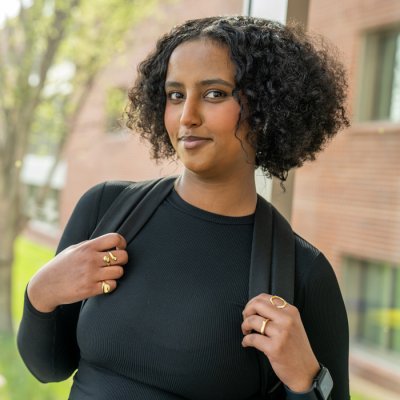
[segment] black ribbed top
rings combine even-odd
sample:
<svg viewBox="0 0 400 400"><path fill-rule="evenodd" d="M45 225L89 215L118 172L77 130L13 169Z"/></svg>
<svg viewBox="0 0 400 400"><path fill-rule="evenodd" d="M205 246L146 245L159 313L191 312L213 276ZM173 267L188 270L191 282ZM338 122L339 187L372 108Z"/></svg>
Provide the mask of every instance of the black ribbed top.
<svg viewBox="0 0 400 400"><path fill-rule="evenodd" d="M128 247L130 259L125 268L125 274L114 293L89 299L82 310L78 325L77 336L85 373L78 372L70 399L82 399L82 392L90 392L92 398L101 399L105 390L116 394L121 380L110 379L116 374L129 380L129 398L135 399L154 398L166 399L164 392L176 394L176 398L207 399L219 392L225 398L247 398L258 391L257 363L253 352L248 352L240 346L242 335L240 328L242 317L241 313L248 300L248 282L252 235L253 216L237 217L227 217L203 211L183 201L176 193L172 192L165 202L160 206L138 236ZM99 380L85 379L86 371L96 367L106 385L99 384Z"/></svg>
<svg viewBox="0 0 400 400"><path fill-rule="evenodd" d="M65 380L78 366L70 396L71 400L95 399L100 400L176 400L180 399L209 400L260 399L259 367L255 349L241 347L242 311L248 300L249 270L254 216L230 217L204 211L184 201L173 190L132 242L128 244L129 262L115 292L90 298L84 305L79 316L80 304L59 307L54 313L43 314L35 310L26 298L24 314L18 336L18 343L21 354L33 374L43 381ZM318 360L329 368L335 382L337 398L348 399L346 331L347 325L343 304L334 274L328 262L317 250L296 236L296 283L295 302L301 311L303 321ZM74 243L87 239L111 202L127 183L117 183L96 186L89 191L78 204L63 235L58 251ZM336 301L327 303L323 299L328 295Z"/></svg>

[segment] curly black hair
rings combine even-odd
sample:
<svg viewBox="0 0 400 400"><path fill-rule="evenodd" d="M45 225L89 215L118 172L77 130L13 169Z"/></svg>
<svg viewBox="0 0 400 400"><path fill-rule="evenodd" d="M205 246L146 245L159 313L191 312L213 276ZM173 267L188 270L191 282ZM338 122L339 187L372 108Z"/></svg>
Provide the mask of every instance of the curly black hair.
<svg viewBox="0 0 400 400"><path fill-rule="evenodd" d="M261 168L267 176L274 176L284 182L291 168L301 166L306 160L314 160L315 156L340 129L349 125L345 107L347 84L344 68L335 55L335 51L319 37L308 34L298 25L286 25L255 17L235 16L231 17L213 17L190 20L174 28L158 40L155 50L139 65L136 82L129 92L129 103L126 110L127 126L137 132L151 143L153 159L172 158L176 154L169 139L163 120L166 97L164 86L169 59L174 49L182 43L205 38L227 47L236 69L234 95L241 106L240 120L245 120L250 128L246 139L256 148L256 166ZM244 96L246 100L246 113L241 100Z"/></svg>

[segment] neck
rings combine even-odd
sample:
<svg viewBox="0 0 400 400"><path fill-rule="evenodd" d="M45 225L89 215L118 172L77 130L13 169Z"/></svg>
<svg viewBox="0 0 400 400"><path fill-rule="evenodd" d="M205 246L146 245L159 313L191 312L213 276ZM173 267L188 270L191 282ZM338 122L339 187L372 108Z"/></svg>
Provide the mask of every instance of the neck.
<svg viewBox="0 0 400 400"><path fill-rule="evenodd" d="M255 212L257 200L257 196L255 184L254 171L240 179L236 176L226 177L223 179L209 178L205 178L195 174L185 169L183 174L176 180L175 189L180 196L187 202L197 207L207 211L222 215L231 216L242 216L249 215Z"/></svg>

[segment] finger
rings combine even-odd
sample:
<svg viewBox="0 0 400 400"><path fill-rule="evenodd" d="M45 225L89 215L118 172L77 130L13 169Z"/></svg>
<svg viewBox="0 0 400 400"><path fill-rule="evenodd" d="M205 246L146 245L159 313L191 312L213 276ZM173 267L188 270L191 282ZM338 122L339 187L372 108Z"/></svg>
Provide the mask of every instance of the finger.
<svg viewBox="0 0 400 400"><path fill-rule="evenodd" d="M251 315L244 320L241 326L243 334L247 335L255 331L256 332L263 334L267 336L270 336L267 334L267 330L270 325L272 321L270 319L262 317L258 315ZM264 332L262 333L262 329L264 329Z"/></svg>
<svg viewBox="0 0 400 400"><path fill-rule="evenodd" d="M109 233L98 237L87 242L91 246L96 250L102 252L100 251L105 251L111 249L117 248L123 250L125 249L127 244L125 239L118 233L112 232L114 233Z"/></svg>
<svg viewBox="0 0 400 400"><path fill-rule="evenodd" d="M128 253L124 250L111 250L113 251L102 252L98 253L98 257L100 264L100 265L104 266L117 265L123 265L127 264L128 260Z"/></svg>
<svg viewBox="0 0 400 400"><path fill-rule="evenodd" d="M258 295L249 300L250 301L246 304L250 304L254 301L260 299L264 300L274 306L274 307L282 309L283 308L289 307L291 305L286 300L279 296L265 293L262 293Z"/></svg>
<svg viewBox="0 0 400 400"><path fill-rule="evenodd" d="M242 346L246 348L247 347L253 347L261 351L265 354L267 354L272 343L271 339L266 336L258 334L259 333L255 333L251 334L245 335L242 341Z"/></svg>
<svg viewBox="0 0 400 400"><path fill-rule="evenodd" d="M119 279L123 276L124 272L124 271L123 267L119 266L111 266L106 268L102 268L99 273L98 278L99 281L108 280L115 280Z"/></svg>
<svg viewBox="0 0 400 400"><path fill-rule="evenodd" d="M262 293L258 295L249 300L247 304L245 305L247 306L251 305L253 303L262 300L260 301L265 301L267 303L272 295L266 293Z"/></svg>
<svg viewBox="0 0 400 400"><path fill-rule="evenodd" d="M116 233L119 237L119 242L115 247L120 250L125 250L127 246L127 244L126 240L121 234L117 233Z"/></svg>
<svg viewBox="0 0 400 400"><path fill-rule="evenodd" d="M263 294L265 295L260 295L248 302L245 307L242 313L244 319L250 316L250 315L257 314L265 318L270 318L268 319L274 320L279 319L282 314L282 309L278 309L269 302L270 295Z"/></svg>
<svg viewBox="0 0 400 400"><path fill-rule="evenodd" d="M268 306L273 313L275 309L281 310L285 309L285 312L289 312L295 307L288 303L282 298L278 296L263 293L255 297L250 300L243 311L244 318L250 310L254 310L255 304L263 304Z"/></svg>
<svg viewBox="0 0 400 400"><path fill-rule="evenodd" d="M276 295L272 295L269 299L270 303L275 307L279 309L282 309L288 307L289 305L286 300L281 297Z"/></svg>
<svg viewBox="0 0 400 400"><path fill-rule="evenodd" d="M261 298L261 299L265 299L263 300L268 301L268 299L269 299L271 295L266 293L262 293L250 299L247 304L251 304L254 301Z"/></svg>
<svg viewBox="0 0 400 400"><path fill-rule="evenodd" d="M98 285L99 287L98 295L99 294L104 295L108 294L112 292L116 289L117 285L117 282L114 280L103 280L105 281L100 281Z"/></svg>

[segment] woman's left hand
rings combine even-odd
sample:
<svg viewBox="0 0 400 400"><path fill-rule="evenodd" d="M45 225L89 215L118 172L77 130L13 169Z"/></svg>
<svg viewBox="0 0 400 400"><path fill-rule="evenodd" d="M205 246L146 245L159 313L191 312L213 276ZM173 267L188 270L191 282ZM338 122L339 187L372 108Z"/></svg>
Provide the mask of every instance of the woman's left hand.
<svg viewBox="0 0 400 400"><path fill-rule="evenodd" d="M313 379L317 374L320 368L319 364L313 352L303 325L298 309L276 297L271 300L271 294L260 294L249 301L245 307L243 313L242 333L245 335L241 344L245 347L253 347L261 351L267 356L276 375L290 389L295 392L307 391L311 388ZM263 334L259 333L264 328Z"/></svg>

